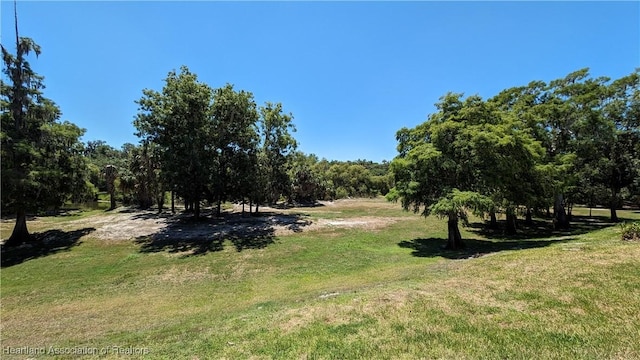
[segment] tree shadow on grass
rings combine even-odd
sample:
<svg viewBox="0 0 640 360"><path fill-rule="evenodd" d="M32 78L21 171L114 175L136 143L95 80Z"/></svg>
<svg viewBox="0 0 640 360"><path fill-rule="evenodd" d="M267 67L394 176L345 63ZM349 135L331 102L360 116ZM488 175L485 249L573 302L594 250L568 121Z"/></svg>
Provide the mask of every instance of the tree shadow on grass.
<svg viewBox="0 0 640 360"><path fill-rule="evenodd" d="M296 208L309 208L324 207L325 205L317 201L299 201L301 202L288 203L284 202L273 204L272 203L269 207L276 209L282 210Z"/></svg>
<svg viewBox="0 0 640 360"><path fill-rule="evenodd" d="M19 264L26 261L50 255L62 251L67 251L81 243L80 238L91 233L97 229L94 228L84 228L79 230L67 231L57 230L59 229L45 231L45 232L32 234L33 240L32 242L15 247L2 247L1 262L1 267L8 267Z"/></svg>
<svg viewBox="0 0 640 360"><path fill-rule="evenodd" d="M160 212L149 210L139 210L130 218L136 220L140 219L144 220L155 219L168 219L176 217L176 215L175 215L170 212L165 211L158 213ZM123 213L130 213L130 211L123 211Z"/></svg>
<svg viewBox="0 0 640 360"><path fill-rule="evenodd" d="M545 247L553 244L575 240L575 238L568 238L548 240L530 240L526 241L518 240L512 240L508 241L502 240L497 241L474 239L464 239L465 248L457 250L449 250L445 249L446 239L436 238L421 238L408 241L402 241L398 244L400 247L412 249L412 255L418 257L442 257L450 259L463 259L474 258L497 252L512 250L520 250Z"/></svg>
<svg viewBox="0 0 640 360"><path fill-rule="evenodd" d="M301 219L300 215L268 213L262 213L257 217L233 213L226 213L218 218L203 218L196 220L187 216L178 216L167 219L167 226L154 235L136 238L135 242L141 245L140 251L145 253L160 252L178 253L184 256L204 255L209 252L215 252L223 250L225 241L230 241L238 252L249 249L259 249L264 248L274 243L276 238L276 225L296 232L302 231L303 226L311 225L310 221ZM146 214L145 218L151 215Z"/></svg>
<svg viewBox="0 0 640 360"><path fill-rule="evenodd" d="M420 257L431 257L440 256L452 259L461 259L481 256L491 253L509 250L516 250L545 247L557 243L575 240L578 235L617 225L605 216L578 216L574 215L569 229L554 229L552 220L535 219L528 225L523 221L518 221L516 234L510 234L506 233L506 221L500 221L495 229L490 228L488 222L479 222L470 224L466 229L486 239L463 239L466 247L460 250L445 250L446 239L433 238L419 239L399 242L399 246L413 249L412 255Z"/></svg>
<svg viewBox="0 0 640 360"><path fill-rule="evenodd" d="M506 221L498 221L498 226L493 229L489 227L487 222L483 223L471 223L468 228L470 231L489 239L517 240L538 239L546 239L556 237L581 235L593 231L617 225L619 223L611 222L609 218L605 216L579 216L573 215L569 229L554 229L552 220L539 219L535 219L528 225L520 219L517 223L517 230L515 234L508 234L506 231Z"/></svg>

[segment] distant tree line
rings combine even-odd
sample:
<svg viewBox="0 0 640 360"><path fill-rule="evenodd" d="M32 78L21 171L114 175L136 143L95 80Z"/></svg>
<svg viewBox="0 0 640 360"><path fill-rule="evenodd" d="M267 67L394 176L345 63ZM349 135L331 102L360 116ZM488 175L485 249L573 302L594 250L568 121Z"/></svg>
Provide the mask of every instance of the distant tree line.
<svg viewBox="0 0 640 360"><path fill-rule="evenodd" d="M387 194L393 183L393 176L389 171L389 162L378 163L366 160L342 161L320 159L314 154L307 155L297 149L285 157L282 167L285 171L280 178L280 193L270 198L262 195L258 202L253 201L251 205L273 204L281 201L290 204L309 204L321 200L334 200L346 198L373 197ZM113 165L117 172L114 184L116 200L125 205L134 205L145 209L155 206L159 209L166 205L169 189L163 185L160 176L161 168L155 145L143 144L138 145L126 144L119 150L102 141L88 141L84 153L88 162L90 182L96 192L109 192L104 170L107 165ZM212 191L207 190L203 192L202 202L213 202ZM250 199L245 197L247 205Z"/></svg>

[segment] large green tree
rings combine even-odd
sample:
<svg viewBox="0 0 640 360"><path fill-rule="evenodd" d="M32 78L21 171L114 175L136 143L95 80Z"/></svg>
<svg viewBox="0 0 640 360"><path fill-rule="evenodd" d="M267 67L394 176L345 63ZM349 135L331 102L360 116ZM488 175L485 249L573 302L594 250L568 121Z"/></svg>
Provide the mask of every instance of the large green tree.
<svg viewBox="0 0 640 360"><path fill-rule="evenodd" d="M412 129L401 129L397 134L399 155L390 164L395 177L395 187L386 197L393 200L399 199L406 210L421 211L424 216L432 214L448 218L448 248L455 249L463 246L457 222L467 220L467 210L479 215L491 211L498 205L504 207L508 216L513 218L516 206L522 205L523 195L531 190L525 185L528 177L535 169L536 159L542 151L539 145L512 117L474 95L463 100L460 94L448 93L436 106L438 111L430 116L428 121Z"/></svg>
<svg viewBox="0 0 640 360"><path fill-rule="evenodd" d="M290 196L292 183L291 179L289 175L289 171L292 166L291 156L297 147L297 143L292 134L296 131L293 121L293 115L284 113L283 111L282 104L268 102L260 108L259 130L261 146L261 158L262 162L260 168L263 184L264 199L271 203L277 202L281 196Z"/></svg>
<svg viewBox="0 0 640 360"><path fill-rule="evenodd" d="M166 184L187 202L193 204L195 219L200 217L200 203L208 187L216 153L213 145L214 129L212 118L212 107L213 91L209 86L198 81L197 77L184 65L179 72L170 71L161 92L148 89L143 90L143 97L137 101L139 111L134 121L134 125L143 141L157 144L159 148L160 160L163 165L163 175Z"/></svg>
<svg viewBox="0 0 640 360"><path fill-rule="evenodd" d="M610 137L610 143L603 150L603 156L594 168L598 169L594 177L597 183L610 190L610 199L609 204L612 221L618 221L616 210L620 203L620 193L623 188L632 187L640 177L640 69L631 74L614 81L607 87L607 98L601 112L605 120L603 128L609 131L605 133Z"/></svg>
<svg viewBox="0 0 640 360"><path fill-rule="evenodd" d="M242 200L251 194L254 183L253 176L256 170L258 138L257 129L258 112L252 93L243 90L235 91L232 85L228 84L223 87L215 90L213 94L212 117L211 137L215 160L209 183L210 191L214 196L217 202L217 214L220 215L221 203L228 200Z"/></svg>
<svg viewBox="0 0 640 360"><path fill-rule="evenodd" d="M501 108L515 116L546 149L545 155L540 161L537 190L537 204L549 202L554 206L555 225L564 229L569 226L572 204L577 201L592 204L596 202L610 207L612 220L617 220L615 209L621 203L620 194L623 189L632 185L637 176L637 153L638 115L634 110L638 89L638 71L612 82L606 77L592 78L589 74L589 69L585 68L571 73L562 78L551 81L548 85L540 81L532 82L527 86L505 90L493 99ZM604 188L610 191L609 201L602 201Z"/></svg>
<svg viewBox="0 0 640 360"><path fill-rule="evenodd" d="M9 246L16 245L31 240L26 221L27 211L39 211L49 207L58 207L73 196L79 198L88 193L87 168L82 155L83 147L79 140L85 131L71 123L58 121L61 115L60 110L54 102L44 97L42 92L44 88L43 77L33 71L28 60L30 54L40 55L41 49L32 39L18 36L16 21L15 56L2 44L3 74L8 81L3 77L1 86L2 129L0 134L2 163L2 213L13 212L17 215L13 233L4 245Z"/></svg>

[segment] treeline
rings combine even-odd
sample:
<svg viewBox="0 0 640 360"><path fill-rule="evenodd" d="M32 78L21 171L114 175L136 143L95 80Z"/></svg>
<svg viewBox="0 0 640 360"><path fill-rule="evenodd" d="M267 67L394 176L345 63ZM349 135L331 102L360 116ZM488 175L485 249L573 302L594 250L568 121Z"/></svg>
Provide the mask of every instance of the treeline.
<svg viewBox="0 0 640 360"><path fill-rule="evenodd" d="M569 228L573 204L605 205L610 208L611 220L618 221L616 210L626 201L637 202L640 191L640 74L638 70L615 81L605 77L591 78L586 68L549 82L535 81L525 86L510 88L487 100L474 95L465 98L460 94L448 93L436 104L437 112L431 114L426 122L412 129L402 128L397 134L399 155L390 164L395 177L395 187L387 197L392 200L401 200L404 207L426 215L434 214L447 218L449 223L449 248L456 248L462 245L458 224L459 220L465 222L468 211L487 216L495 227L497 213L506 214L508 232L516 232L516 216L524 216L529 223L534 213L544 215L552 211L556 228Z"/></svg>
<svg viewBox="0 0 640 360"><path fill-rule="evenodd" d="M283 199L288 202L338 198L350 196L373 196L386 193L390 186L390 177L386 177L378 165L364 161L357 163L341 163L320 161L313 155L308 156L298 151L294 134L293 115L284 112L282 104L268 102L258 107L251 92L238 91L228 84L222 88L214 89L199 81L184 65L179 72L171 71L161 92L145 89L142 98L138 100L139 110L134 123L141 141L140 149L136 149L130 170L134 179L132 184L137 190L137 200L142 205L151 203L153 199L161 199L165 191L170 191L183 199L198 217L202 200L217 204L217 214L220 214L221 204L227 201L248 203L250 212L253 205L272 204Z"/></svg>
<svg viewBox="0 0 640 360"><path fill-rule="evenodd" d="M170 71L162 91L143 89L143 96L137 102L139 109L134 121L140 140L139 144L124 144L119 150L101 140L88 141L85 145L79 139L85 131L68 122L59 123L60 110L53 102L43 97L39 89L32 92L30 110L26 117L32 122L16 128L10 111L3 111L3 186L2 209L9 212L18 204L23 204L25 211L38 212L58 209L66 203L96 201L99 193L110 193L112 209L118 203L146 208L155 206L160 210L166 205L168 193L182 202L199 217L200 204L215 204L219 214L221 203L228 201L246 203L258 210L260 205L280 202L303 203L352 197L372 197L386 194L393 185L388 162L378 163L364 160L350 161L330 161L298 151L292 114L285 113L280 103L267 103L258 108L250 92L235 90L230 84L215 90L200 81L184 66L180 72ZM3 100L5 105L22 90L3 86ZM19 147L15 139L23 139Z"/></svg>
<svg viewBox="0 0 640 360"><path fill-rule="evenodd" d="M309 204L321 200L335 200L345 198L374 197L387 194L393 183L393 176L389 171L389 162L378 163L366 160L340 161L320 159L314 154L307 155L300 151L294 151L287 156L284 166L286 176L282 177L284 191L278 196L255 205L272 204L279 201L291 204ZM147 147L128 143L117 149L100 140L86 142L83 153L88 165L88 177L91 191L87 192L84 197L76 195L75 201L95 201L99 193L109 192L112 188L115 201L127 206L137 206L145 209L154 206L159 209L167 205L170 189L155 188L160 170L159 164ZM106 166L114 166L113 186L109 186L105 170ZM207 196L212 192L204 192L203 203L212 202Z"/></svg>

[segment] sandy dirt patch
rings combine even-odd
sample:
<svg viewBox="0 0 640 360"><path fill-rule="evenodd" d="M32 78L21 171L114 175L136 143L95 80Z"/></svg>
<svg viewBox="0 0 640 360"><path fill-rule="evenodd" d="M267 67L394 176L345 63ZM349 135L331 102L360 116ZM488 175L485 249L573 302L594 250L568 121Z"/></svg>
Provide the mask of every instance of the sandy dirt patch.
<svg viewBox="0 0 640 360"><path fill-rule="evenodd" d="M339 218L335 219L318 219L317 224L318 228L357 228L361 229L374 230L382 228L396 222L398 219L377 217L369 216L371 217L360 217L343 219Z"/></svg>
<svg viewBox="0 0 640 360"><path fill-rule="evenodd" d="M96 216L71 221L63 227L67 228L88 227L96 228L90 236L104 240L121 240L138 239L150 236L160 236L164 238L186 239L203 238L224 238L230 235L239 236L268 232L276 236L280 236L309 231L336 228L362 229L371 230L379 229L394 223L397 219L377 217L368 217L321 219L312 220L308 215L280 213L273 213L270 208L265 208L265 215L256 217L241 214L234 212L226 214L221 218L204 217L201 221L196 222L191 220L191 215L185 214L174 215L167 213L160 214L149 211L140 211L116 210L112 214Z"/></svg>

